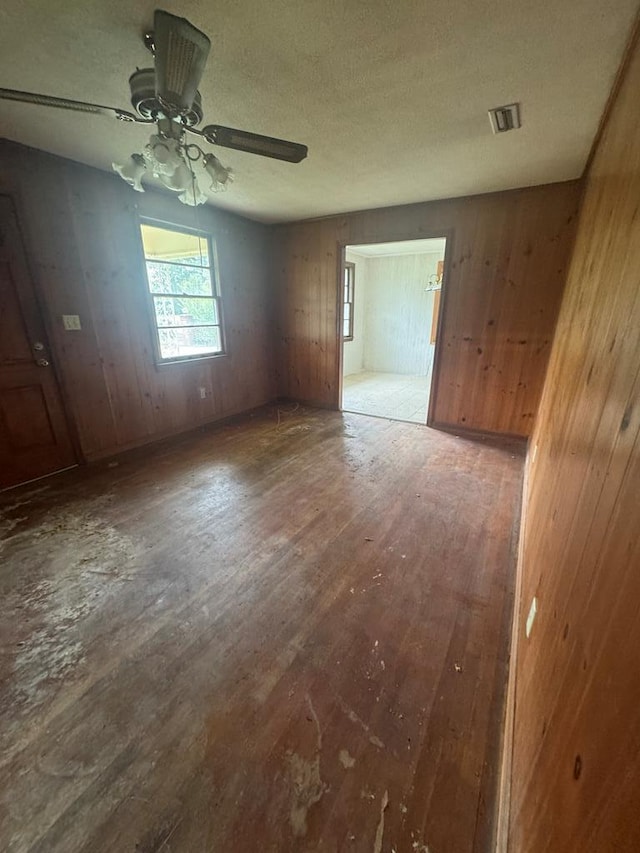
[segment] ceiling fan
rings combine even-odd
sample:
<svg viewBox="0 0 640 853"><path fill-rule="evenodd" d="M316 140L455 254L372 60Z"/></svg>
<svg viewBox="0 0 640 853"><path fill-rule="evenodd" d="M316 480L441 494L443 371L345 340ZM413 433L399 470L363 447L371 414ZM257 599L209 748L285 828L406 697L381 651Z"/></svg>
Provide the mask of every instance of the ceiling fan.
<svg viewBox="0 0 640 853"><path fill-rule="evenodd" d="M307 146L301 144L214 124L198 128L203 119L201 97L197 87L202 77L211 45L209 38L188 21L162 10L154 12L154 29L144 35L144 43L154 56L154 68L137 69L130 77L131 102L135 112L97 104L10 89L0 88L0 99L10 100L94 114L111 116L121 121L155 125L155 131L142 153L134 153L124 165L113 164L114 170L137 191L145 191L140 180L149 171L168 188L178 193L181 201L192 206L206 202L207 198L198 185L192 164L201 160L205 171L212 180L212 191L224 190L233 179L231 170L224 167L214 154L206 152L186 134L192 134L211 144L293 163L301 162L308 154Z"/></svg>

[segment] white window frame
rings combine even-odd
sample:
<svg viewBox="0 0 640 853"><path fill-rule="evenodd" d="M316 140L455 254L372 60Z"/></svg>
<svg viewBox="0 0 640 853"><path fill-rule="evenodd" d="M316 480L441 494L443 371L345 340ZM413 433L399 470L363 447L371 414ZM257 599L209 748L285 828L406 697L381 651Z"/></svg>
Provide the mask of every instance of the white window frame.
<svg viewBox="0 0 640 853"><path fill-rule="evenodd" d="M224 326L224 320L216 246L213 236L208 233L176 224L139 216L139 227L144 225L196 237L206 241L208 254L208 266L204 267L153 258L147 258L142 239L142 230L140 234L149 319L151 327L154 347L155 364L162 365L200 360L219 358L226 355L226 346ZM191 326L182 326L176 328L219 328L221 350L199 354L163 357L160 341L160 330L171 326L162 327L158 323L156 308L156 297L174 297L177 295L151 292L147 270L147 261L154 263L163 263L208 270L211 282L211 296L196 296L184 294L185 298L208 299L216 303L217 324L195 324Z"/></svg>

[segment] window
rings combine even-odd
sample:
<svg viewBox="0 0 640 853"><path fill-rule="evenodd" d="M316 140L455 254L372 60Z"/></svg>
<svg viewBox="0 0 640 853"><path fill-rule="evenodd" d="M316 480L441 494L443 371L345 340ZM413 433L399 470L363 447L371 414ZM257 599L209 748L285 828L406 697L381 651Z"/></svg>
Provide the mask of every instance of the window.
<svg viewBox="0 0 640 853"><path fill-rule="evenodd" d="M355 263L346 262L344 268L344 279L343 283L344 289L344 295L343 300L344 304L343 317L343 340L353 340L354 328L354 297L355 275Z"/></svg>
<svg viewBox="0 0 640 853"><path fill-rule="evenodd" d="M143 222L141 228L150 304L155 331L158 361L171 361L215 356L224 352L219 287L213 243L207 235Z"/></svg>

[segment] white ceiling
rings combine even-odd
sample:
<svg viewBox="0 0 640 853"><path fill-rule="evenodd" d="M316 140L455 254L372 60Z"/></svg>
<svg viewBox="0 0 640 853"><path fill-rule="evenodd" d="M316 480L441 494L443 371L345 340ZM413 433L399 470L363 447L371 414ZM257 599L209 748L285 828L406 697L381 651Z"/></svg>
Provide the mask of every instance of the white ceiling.
<svg viewBox="0 0 640 853"><path fill-rule="evenodd" d="M366 257L427 254L437 253L443 259L447 240L443 238L430 238L426 239L346 246L348 253Z"/></svg>
<svg viewBox="0 0 640 853"><path fill-rule="evenodd" d="M574 178L581 174L637 9L637 0L428 0L269 0L182 0L4 0L0 6L0 86L129 107L128 77L135 68L150 65L140 35L150 26L155 5L184 16L210 36L213 46L201 88L206 122L224 124L308 144L309 160L293 165L217 148L216 154L236 171L236 180L227 194L211 197L215 204L263 221L283 221L353 210L492 191ZM105 169L144 145L149 129L116 123L104 118L0 101L0 133L8 138ZM486 109L514 101L521 101L523 129L500 136L492 136Z"/></svg>

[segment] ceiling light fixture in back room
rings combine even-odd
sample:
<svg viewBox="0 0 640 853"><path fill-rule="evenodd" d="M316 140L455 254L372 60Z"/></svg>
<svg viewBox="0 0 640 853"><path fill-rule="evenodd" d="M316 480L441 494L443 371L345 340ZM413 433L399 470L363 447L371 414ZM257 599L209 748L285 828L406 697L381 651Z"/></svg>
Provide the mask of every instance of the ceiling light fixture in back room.
<svg viewBox="0 0 640 853"><path fill-rule="evenodd" d="M300 163L308 154L306 145L213 124L197 128L204 118L198 86L202 77L210 49L210 39L187 20L157 9L154 15L154 30L145 34L144 43L154 56L154 68L137 69L130 77L131 102L135 113L112 107L16 90L0 88L0 98L38 105L102 115L110 115L121 121L155 125L155 130L142 152L132 154L126 164L113 164L114 170L137 191L144 191L141 180L149 172L169 189L177 193L180 201L191 206L206 203L207 197L200 187L193 166L198 162L210 182L209 189L215 192L226 189L233 178L231 169L225 167L213 153L207 153L187 133L198 137L206 143L293 163Z"/></svg>

